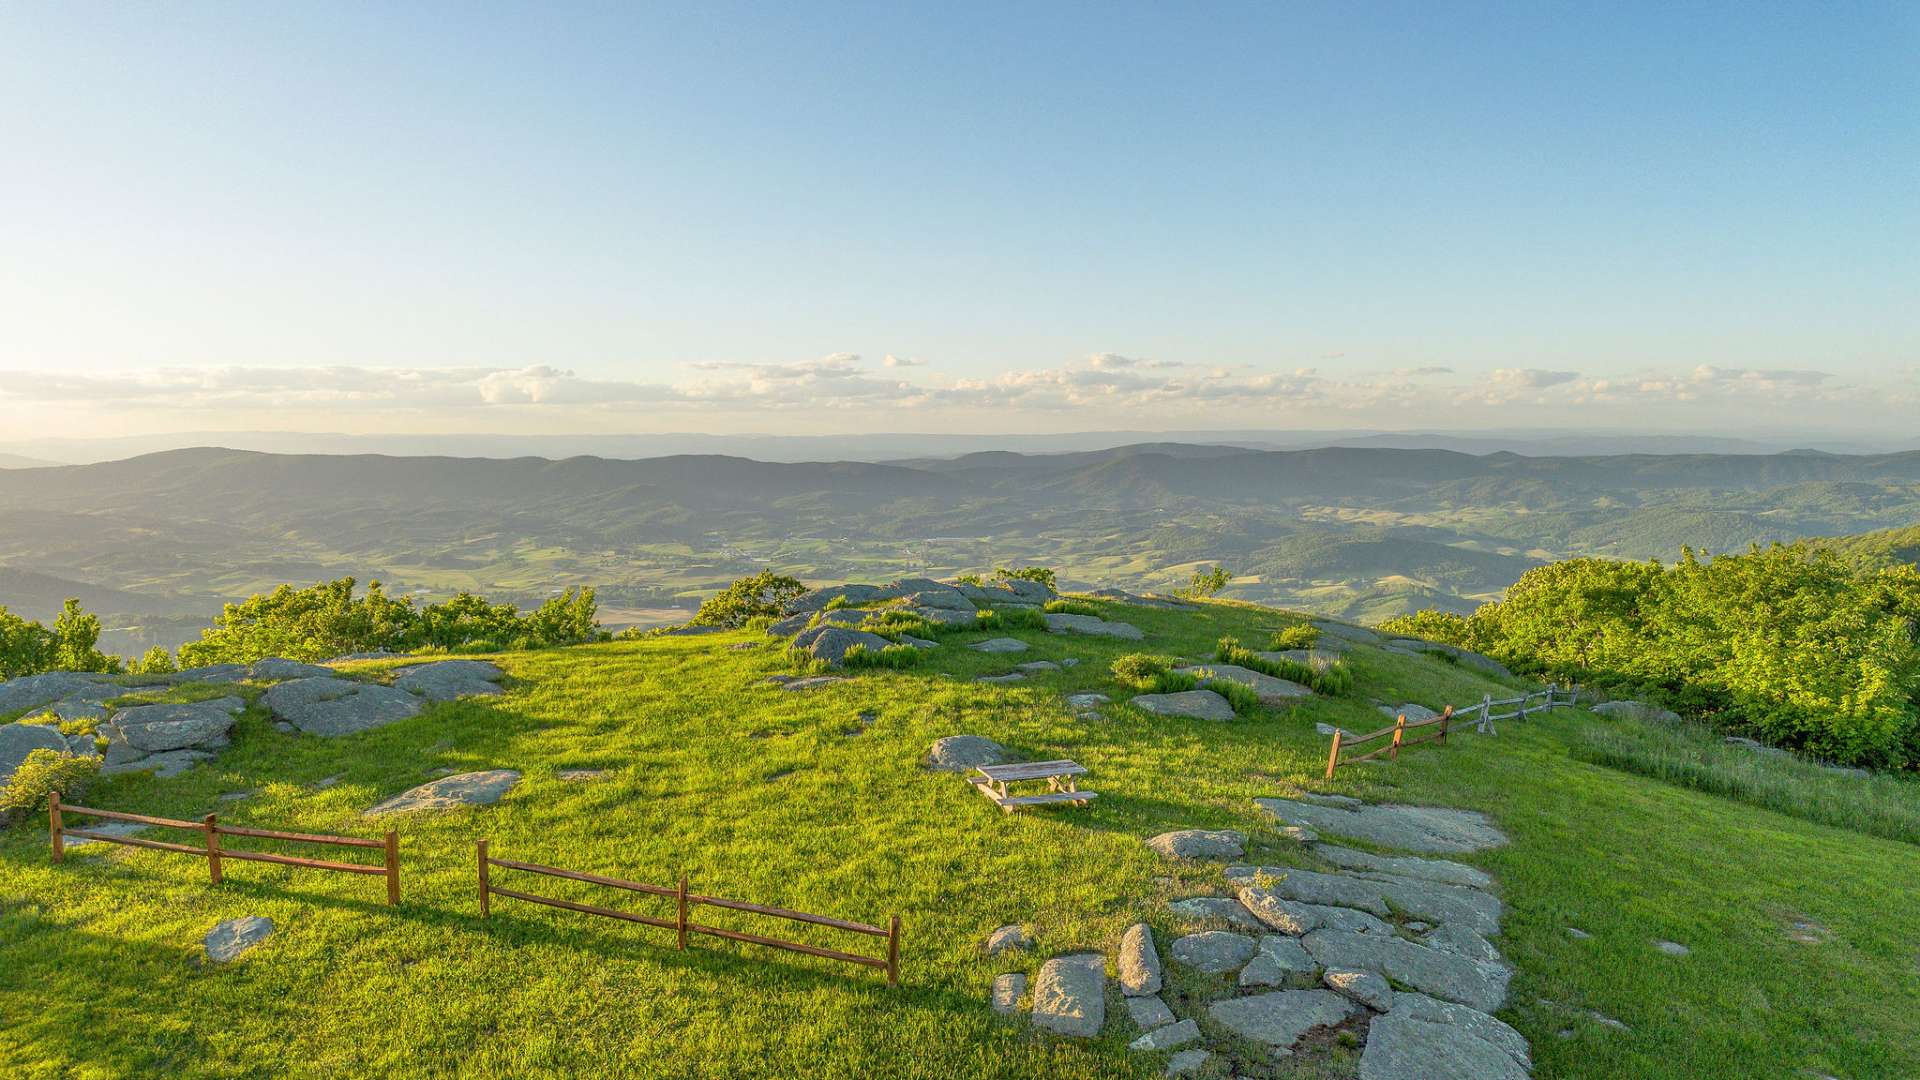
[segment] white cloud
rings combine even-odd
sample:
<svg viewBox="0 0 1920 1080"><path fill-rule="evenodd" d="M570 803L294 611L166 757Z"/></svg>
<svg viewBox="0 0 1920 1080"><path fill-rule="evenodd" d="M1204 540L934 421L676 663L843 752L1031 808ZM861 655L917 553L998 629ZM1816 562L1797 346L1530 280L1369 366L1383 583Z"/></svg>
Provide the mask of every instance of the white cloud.
<svg viewBox="0 0 1920 1080"><path fill-rule="evenodd" d="M890 368L911 367L924 366L925 362L916 358L898 356L894 354L887 354L884 358L883 365Z"/></svg>

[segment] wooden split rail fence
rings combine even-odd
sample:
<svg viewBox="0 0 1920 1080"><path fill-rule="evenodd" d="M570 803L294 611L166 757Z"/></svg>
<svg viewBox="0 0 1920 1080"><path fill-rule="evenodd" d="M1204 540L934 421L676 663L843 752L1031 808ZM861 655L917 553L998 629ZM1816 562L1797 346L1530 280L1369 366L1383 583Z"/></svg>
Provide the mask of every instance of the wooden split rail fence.
<svg viewBox="0 0 1920 1080"><path fill-rule="evenodd" d="M765 905L691 893L684 874L673 888L537 864L491 857L486 838L476 844L480 912L483 918L491 918L491 896L499 896L676 931L676 948L686 950L689 935L699 934L800 953L885 970L889 987L898 985L901 924L897 915L884 927ZM702 906L738 911L883 938L887 944L885 958L853 953L701 924L690 920L690 910ZM675 898L675 918L666 919L504 888L492 883L491 874L493 867L577 881L654 896Z"/></svg>
<svg viewBox="0 0 1920 1080"><path fill-rule="evenodd" d="M98 809L62 803L58 793L51 794L49 805L50 835L53 862L64 862L67 837L177 853L207 859L212 884L222 883L225 861L251 861L353 874L385 876L389 906L399 903L398 839L395 831L387 831L382 840L276 831L220 824L213 813L196 822ZM384 858L382 865L336 862L224 847L222 837L234 837L383 850ZM73 828L64 822L68 813L164 828L203 832L204 844L197 846Z"/></svg>
<svg viewBox="0 0 1920 1080"><path fill-rule="evenodd" d="M1471 721L1477 732L1497 734L1494 723L1501 720L1524 718L1530 714L1573 704L1576 693L1572 688L1561 690L1554 684L1545 689L1498 701L1487 694L1481 702L1460 711L1450 704L1440 715L1428 719L1409 722L1404 713L1396 717L1395 723L1363 735L1355 735L1338 730L1333 733L1325 778L1332 779L1337 768L1385 756L1395 759L1402 748L1432 741L1444 741L1453 726ZM1342 749L1388 737L1392 740L1386 745L1358 756L1342 757ZM1437 725L1439 732L1408 740L1406 732ZM1512 711L1495 714L1493 709L1513 706Z"/></svg>

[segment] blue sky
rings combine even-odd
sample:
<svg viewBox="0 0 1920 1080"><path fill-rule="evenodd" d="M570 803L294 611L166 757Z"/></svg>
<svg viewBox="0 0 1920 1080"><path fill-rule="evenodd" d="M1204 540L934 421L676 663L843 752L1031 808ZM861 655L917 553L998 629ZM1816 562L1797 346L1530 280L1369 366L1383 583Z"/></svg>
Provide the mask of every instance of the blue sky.
<svg viewBox="0 0 1920 1080"><path fill-rule="evenodd" d="M678 5L10 5L0 14L0 414L23 435L95 423L142 431L205 429L601 431L1055 430L1221 426L1422 428L1526 415L1550 423L1733 431L1758 423L1910 432L1920 399L1920 8L1909 5Z"/></svg>

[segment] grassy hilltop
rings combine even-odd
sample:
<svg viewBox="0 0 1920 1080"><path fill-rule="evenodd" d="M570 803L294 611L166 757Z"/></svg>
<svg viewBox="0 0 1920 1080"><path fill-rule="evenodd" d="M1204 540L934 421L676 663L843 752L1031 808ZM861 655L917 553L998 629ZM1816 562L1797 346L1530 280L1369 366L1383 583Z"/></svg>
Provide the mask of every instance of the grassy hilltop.
<svg viewBox="0 0 1920 1080"><path fill-rule="evenodd" d="M1629 724L1567 709L1320 779L1328 747L1315 722L1368 731L1383 722L1372 702L1469 703L1508 687L1463 666L1361 647L1350 653L1355 693L1216 722L1155 718L1122 705L1076 717L1065 693L1117 690L1108 665L1133 650L1208 660L1223 633L1256 643L1298 616L1232 602L1171 611L1092 602L1148 632L1144 644L1018 631L1034 647L1010 660L959 647L988 633L951 635L919 665L796 694L762 682L792 668L778 643L750 631L617 642L497 656L515 681L506 696L444 704L385 728L332 740L278 732L258 705L248 709L222 756L170 780L138 775L98 781L89 805L266 827L372 836L385 826L360 812L442 770L520 769L523 783L496 806L401 818L404 903L385 908L377 880L236 862L213 888L199 859L99 845L50 866L43 822L0 832L0 1075L28 1077L207 1076L859 1076L1080 1078L1159 1075L1165 1055L1130 1054L1123 1012L1089 1043L1047 1038L987 1008L988 981L1076 948L1110 950L1128 924L1146 918L1163 942L1176 936L1164 900L1221 889L1218 866L1167 863L1141 841L1168 828L1233 827L1251 835L1249 862L1313 865L1252 799L1304 789L1485 811L1513 838L1510 846L1460 858L1493 873L1509 911L1499 946L1516 971L1505 1018L1530 1039L1538 1077L1920 1076L1919 846L1803 820L1578 759L1589 733ZM679 954L669 932L496 899L491 923L477 918L473 841L486 836L495 855L666 884L684 871L699 891L877 923L897 912L906 925L901 989L865 969L702 938ZM1101 797L1085 809L1004 816L958 779L919 767L930 742L953 733L989 736L1021 758L1073 757ZM276 935L233 965L201 964L200 938L221 918L268 915ZM668 903L546 878L508 882L535 891L665 916ZM873 940L707 912L709 921L864 951ZM1315 1065L1268 1064L1242 1075L1351 1077L1358 1048L1338 1045ZM1074 656L1080 665L1005 687L971 681L1021 661ZM1033 927L1035 951L984 958L984 935L1009 921ZM1218 993L1212 981L1174 971L1170 995ZM1690 944L1685 959L1654 952L1656 938ZM1809 943L1788 936L1797 920L1825 930Z"/></svg>

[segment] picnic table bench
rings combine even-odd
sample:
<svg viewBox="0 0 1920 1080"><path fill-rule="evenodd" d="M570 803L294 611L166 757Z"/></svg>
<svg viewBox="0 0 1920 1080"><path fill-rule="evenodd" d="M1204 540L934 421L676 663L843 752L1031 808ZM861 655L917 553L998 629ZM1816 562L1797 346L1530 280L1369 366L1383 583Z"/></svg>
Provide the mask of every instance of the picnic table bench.
<svg viewBox="0 0 1920 1080"><path fill-rule="evenodd" d="M967 778L982 794L1008 814L1021 807L1054 804L1083 805L1098 796L1096 792L1079 790L1074 777L1088 773L1086 768L1070 760L1040 761L976 767L976 774ZM1047 781L1048 790L1043 793L1020 795L1009 794L1008 783L1041 781Z"/></svg>

